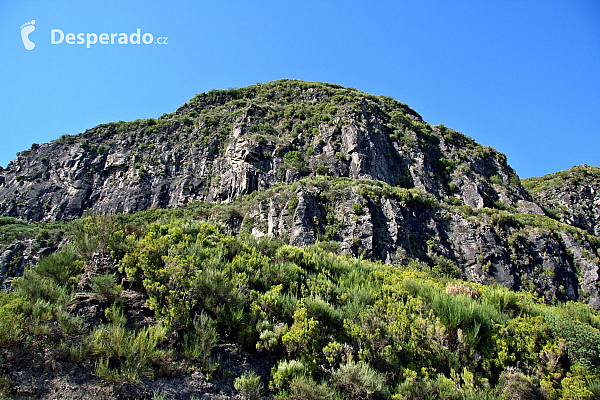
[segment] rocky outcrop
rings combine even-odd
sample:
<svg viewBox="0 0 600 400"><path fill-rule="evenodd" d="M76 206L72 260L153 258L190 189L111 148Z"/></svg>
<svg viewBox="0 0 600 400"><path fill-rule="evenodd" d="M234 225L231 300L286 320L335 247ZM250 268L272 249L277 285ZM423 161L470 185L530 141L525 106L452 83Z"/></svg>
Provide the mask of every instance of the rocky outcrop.
<svg viewBox="0 0 600 400"><path fill-rule="evenodd" d="M46 246L42 247L40 241L35 239L26 239L24 240L16 240L1 249L0 254L0 289L6 289L10 288L12 280L16 277L22 276L25 269L35 265L40 258L56 251L58 246Z"/></svg>
<svg viewBox="0 0 600 400"><path fill-rule="evenodd" d="M600 297L598 293L600 242L593 236L586 236L585 232L540 215L515 213L491 209L478 210L463 206L452 206L416 189L399 189L367 181L346 182L337 180L304 179L294 188L267 195L250 203L246 226L251 226L256 236L268 235L282 238L293 245L303 246L321 241L333 241L339 243L340 253L382 260L387 263L400 265L416 258L452 274L447 265L455 265L465 279L484 283L496 281L512 289L536 292L550 302L580 300L600 309Z"/></svg>
<svg viewBox="0 0 600 400"><path fill-rule="evenodd" d="M524 179L524 183L530 191L533 198L543 207L563 222L583 229L596 236L600 236L600 168L584 165L580 165L567 170L537 178Z"/></svg>

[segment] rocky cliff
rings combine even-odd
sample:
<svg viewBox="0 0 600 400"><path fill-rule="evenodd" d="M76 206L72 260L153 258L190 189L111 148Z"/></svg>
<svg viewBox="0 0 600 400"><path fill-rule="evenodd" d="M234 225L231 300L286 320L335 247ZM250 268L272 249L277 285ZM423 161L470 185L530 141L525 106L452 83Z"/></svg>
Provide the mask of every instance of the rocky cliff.
<svg viewBox="0 0 600 400"><path fill-rule="evenodd" d="M537 178L530 178L522 181L529 190L536 202L549 213L563 222L583 229L596 236L600 236L600 168L586 165L580 165L567 170Z"/></svg>
<svg viewBox="0 0 600 400"><path fill-rule="evenodd" d="M334 85L285 80L224 91L213 91L197 96L174 112L157 119L102 124L76 136L66 136L23 152L0 173L0 214L29 221L69 220L88 213L130 213L151 208L175 208L195 202L229 203L237 212L226 217L233 229L280 238L296 246L320 242L336 243L341 253L378 259L399 265L420 260L423 267L481 282L497 281L516 290L535 291L550 301L576 299L600 308L598 289L599 248L597 180L584 179L542 190L543 184L530 179L524 187L504 155L444 126L430 126L411 108L391 98L371 95Z"/></svg>
<svg viewBox="0 0 600 400"><path fill-rule="evenodd" d="M390 98L374 96L337 86L290 81L279 81L230 91L214 91L199 95L173 113L159 118L101 125L76 136L65 136L53 142L41 145L34 144L31 149L20 153L0 175L0 213L30 221L71 219L82 215L85 210L98 213L134 212L151 207L176 207L192 201L229 202L242 195L266 189L277 183L293 183L303 176L323 175L382 181L393 186L416 187L440 199L453 196L463 203L478 209L499 204L511 206L527 199L527 194L513 170L507 165L505 156L491 148L478 145L472 139L442 126L433 127L423 122L420 116L405 105Z"/></svg>
<svg viewBox="0 0 600 400"><path fill-rule="evenodd" d="M299 182L252 196L243 201L246 216L241 225L257 236L281 237L290 244L300 246L317 242L337 242L341 253L382 260L387 263L401 265L415 259L423 261L423 267L478 282L491 283L496 281L512 289L536 292L550 302L572 300L580 300L599 308L598 273L600 241L585 231L543 215L519 212L517 208L506 210L487 208L478 209L447 199L439 202L435 197L420 190L395 187L376 181L318 178L305 178Z"/></svg>

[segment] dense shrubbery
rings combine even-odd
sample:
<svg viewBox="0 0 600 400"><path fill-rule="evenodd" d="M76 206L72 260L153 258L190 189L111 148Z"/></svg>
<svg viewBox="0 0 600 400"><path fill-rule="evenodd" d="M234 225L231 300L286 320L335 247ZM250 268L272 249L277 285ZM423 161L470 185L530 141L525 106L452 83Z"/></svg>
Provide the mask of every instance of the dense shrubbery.
<svg viewBox="0 0 600 400"><path fill-rule="evenodd" d="M218 224L187 219L163 219L158 222L127 224L110 216L83 219L72 246L45 258L15 281L11 293L0 293L0 365L13 362L17 354L31 356L52 349L64 349L63 359L89 364L96 376L112 381L133 382L197 368L209 374L219 368L212 356L216 343L229 343L259 355L271 365L270 380L262 382L251 372L235 379L235 387L245 399L257 398L267 390L281 399L342 398L352 399L503 398L591 399L599 391L600 325L598 314L587 306L573 303L558 307L545 306L527 293L514 293L502 287L463 282L434 269L419 272L417 268L398 269L378 263L338 256L317 246L298 248L242 235L235 237ZM132 305L124 296L124 290L144 297L152 323L132 319ZM114 260L114 269L89 271L90 260L100 254ZM85 321L73 310L95 301L97 315L87 315ZM453 270L446 260L439 260L439 268ZM414 201L412 191L398 193Z"/></svg>

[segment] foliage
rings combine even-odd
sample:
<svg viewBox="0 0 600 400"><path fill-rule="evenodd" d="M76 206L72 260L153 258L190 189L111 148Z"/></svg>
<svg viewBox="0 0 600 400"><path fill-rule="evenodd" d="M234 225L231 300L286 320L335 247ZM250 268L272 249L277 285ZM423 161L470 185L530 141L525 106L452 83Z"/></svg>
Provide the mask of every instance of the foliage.
<svg viewBox="0 0 600 400"><path fill-rule="evenodd" d="M281 360L276 367L274 367L271 373L272 378L271 387L277 389L289 389L291 383L293 379L304 376L307 372L305 365L301 361L295 360Z"/></svg>
<svg viewBox="0 0 600 400"><path fill-rule="evenodd" d="M290 390L281 392L276 399L299 400L327 400L336 398L336 393L325 383L317 383L312 378L302 377L298 377L293 379L290 385Z"/></svg>
<svg viewBox="0 0 600 400"><path fill-rule="evenodd" d="M91 284L90 284L93 295L95 299L101 302L113 303L116 299L117 300L122 290L122 286L116 284L116 275L113 273L103 273L105 274L95 275L91 277Z"/></svg>
<svg viewBox="0 0 600 400"><path fill-rule="evenodd" d="M256 351L271 369L269 393L281 398L449 398L583 398L597 391L600 338L598 312L574 302L555 307L541 304L527 293L516 293L497 285L487 286L458 279L453 262L440 256L430 266L418 260L408 260L406 268L335 255L318 245L299 248L268 239L258 240L249 235L232 236L226 226L181 215L178 219L159 210L126 217L88 218L79 222L89 238L40 260L13 283L13 292L0 293L0 342L9 360L22 347L29 357L52 348L63 348L65 360L89 366L102 379L121 382L138 382L171 371L185 371L195 367L208 373L218 368L212 352L220 342L241 350ZM100 271L90 277L91 298L73 290L85 265L100 254L115 256L119 271ZM234 380L239 394L253 399L260 395L260 378L249 373ZM411 196L418 191L364 183L367 196ZM118 282L127 287L127 297L134 293L150 308L144 310L127 299ZM346 191L342 183L323 178L318 184L325 188ZM93 314L83 321L75 311L82 308ZM150 319L134 317L143 311ZM101 307L89 308L90 301Z"/></svg>
<svg viewBox="0 0 600 400"><path fill-rule="evenodd" d="M290 169L294 169L300 172L306 172L306 167L304 158L300 152L293 150L295 151L290 151L285 154L283 158L285 168Z"/></svg>
<svg viewBox="0 0 600 400"><path fill-rule="evenodd" d="M377 372L366 363L357 363L350 361L341 365L339 369L333 372L332 377L332 383L337 388L349 399L377 399L384 398L386 393L385 380L383 374Z"/></svg>
<svg viewBox="0 0 600 400"><path fill-rule="evenodd" d="M155 374L152 366L159 364L164 355L163 351L157 349L158 343L164 339L168 330L161 324L143 328L136 333L124 329L126 320L119 307L113 307L110 324L97 327L90 335L90 346L92 354L98 357L95 367L95 374L101 378L114 381L136 382L145 377L153 378Z"/></svg>
<svg viewBox="0 0 600 400"><path fill-rule="evenodd" d="M65 286L72 287L77 283L77 279L76 279L83 269L84 260L80 259L75 253L75 252L69 249L65 249L41 258L36 267L36 272L42 277L52 279L56 284Z"/></svg>
<svg viewBox="0 0 600 400"><path fill-rule="evenodd" d="M260 396L262 385L260 381L260 377L253 371L242 375L234 380L234 387L240 394L244 400L256 400L260 399Z"/></svg>
<svg viewBox="0 0 600 400"><path fill-rule="evenodd" d="M200 315L196 315L194 319L192 328L184 334L182 353L185 358L188 362L198 362L201 368L206 368L212 350L218 342L219 338L217 331L215 322L206 314L203 311Z"/></svg>

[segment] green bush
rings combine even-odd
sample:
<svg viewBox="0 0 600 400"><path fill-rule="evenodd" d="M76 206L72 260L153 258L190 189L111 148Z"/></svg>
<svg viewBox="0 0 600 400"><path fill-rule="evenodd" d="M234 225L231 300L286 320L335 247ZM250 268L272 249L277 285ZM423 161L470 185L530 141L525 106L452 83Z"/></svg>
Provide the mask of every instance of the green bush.
<svg viewBox="0 0 600 400"><path fill-rule="evenodd" d="M361 362L357 363L350 361L341 365L339 369L333 372L331 380L334 386L342 392L347 398L352 400L367 399L381 399L385 398L387 392L385 384L385 376L377 372L366 363Z"/></svg>
<svg viewBox="0 0 600 400"><path fill-rule="evenodd" d="M456 295L451 295L444 292L439 292L434 294L431 300L431 306L435 313L441 320L443 324L448 330L450 343L451 347L456 346L458 341L462 341L468 345L475 346L490 334L492 321L501 322L505 322L507 318L485 303L481 303L474 299L469 295L460 294ZM462 340L459 335L459 329L462 333Z"/></svg>
<svg viewBox="0 0 600 400"><path fill-rule="evenodd" d="M78 280L77 278L82 271L85 261L79 258L75 252L69 249L64 250L53 253L40 259L36 267L36 271L41 277L50 278L57 284L63 286L75 286Z"/></svg>
<svg viewBox="0 0 600 400"><path fill-rule="evenodd" d="M462 400L463 398L467 399L469 397L463 395L455 386L453 381L440 374L433 378L423 381L417 381L413 378L409 377L402 383L398 386L398 398L405 400L427 400L431 399L450 400ZM473 400L479 400L487 398L478 393L473 398Z"/></svg>
<svg viewBox="0 0 600 400"><path fill-rule="evenodd" d="M293 318L294 322L288 330L282 335L282 342L289 354L299 357L312 372L316 367L316 362L315 355L321 353L318 351L319 341L321 338L321 326L320 322L309 315L303 300L299 300L296 307Z"/></svg>
<svg viewBox="0 0 600 400"><path fill-rule="evenodd" d="M519 371L513 369L509 369L502 374L496 388L496 394L503 400L535 400L542 399L543 396L538 385L536 385L532 378Z"/></svg>
<svg viewBox="0 0 600 400"><path fill-rule="evenodd" d="M270 386L272 389L285 390L289 389L291 382L296 378L305 376L307 372L306 366L301 361L295 360L281 360L276 367L273 367L271 374L271 381Z"/></svg>
<svg viewBox="0 0 600 400"><path fill-rule="evenodd" d="M492 337L493 346L490 354L486 356L501 370L509 369L518 365L534 365L538 363L543 350L548 349L555 344L545 323L543 317L539 316L537 317L518 317L510 320L503 325L497 326Z"/></svg>
<svg viewBox="0 0 600 400"><path fill-rule="evenodd" d="M483 289L483 297L482 301L495 309L498 313L507 313L510 315L515 315L519 310L519 299L515 293L504 287L497 284L489 286L485 286Z"/></svg>
<svg viewBox="0 0 600 400"><path fill-rule="evenodd" d="M97 357L94 373L100 378L117 382L138 382L143 378L153 378L155 374L155 369L160 363L164 356L164 352L156 347L167 336L167 328L161 324L143 328L136 333L125 329L125 318L121 310L115 307L111 316L112 322L97 328L91 332L89 340L90 350L93 355Z"/></svg>
<svg viewBox="0 0 600 400"><path fill-rule="evenodd" d="M284 164L285 169L294 169L300 172L306 172L306 163L302 154L298 151L290 151L285 154L283 158Z"/></svg>
<svg viewBox="0 0 600 400"><path fill-rule="evenodd" d="M579 322L568 316L559 317L556 313L548 312L545 316L546 323L554 337L564 339L567 345L567 353L570 360L580 364L595 373L600 373L600 331L592 326Z"/></svg>
<svg viewBox="0 0 600 400"><path fill-rule="evenodd" d="M194 317L192 328L184 336L182 350L182 354L188 362L197 362L202 368L206 368L213 348L215 347L219 339L216 327L216 323L206 314L203 312Z"/></svg>
<svg viewBox="0 0 600 400"><path fill-rule="evenodd" d="M326 166L320 165L318 166L317 166L315 170L315 174L320 175L327 175L329 172L329 168Z"/></svg>
<svg viewBox="0 0 600 400"><path fill-rule="evenodd" d="M596 399L600 399L600 380L595 380L597 381L593 381L588 384L588 390L593 394L593 398Z"/></svg>
<svg viewBox="0 0 600 400"><path fill-rule="evenodd" d="M93 297L98 301L103 302L111 303L118 299L122 290L122 286L116 284L116 275L112 273L104 273L106 274L94 275L89 279L91 280L90 285L92 292Z"/></svg>
<svg viewBox="0 0 600 400"><path fill-rule="evenodd" d="M334 399L337 397L335 391L325 383L316 383L313 379L305 377L296 377L291 382L289 391L283 391L278 394L276 398L283 400L323 400Z"/></svg>
<svg viewBox="0 0 600 400"><path fill-rule="evenodd" d="M559 310L563 312L567 315L576 320L582 323L587 324L595 328L600 330L600 317L594 309L587 305L578 302L570 301L560 306L559 305Z"/></svg>
<svg viewBox="0 0 600 400"><path fill-rule="evenodd" d="M114 245L116 240L120 240L119 236L113 236L113 233L120 231L116 223L116 217L111 215L95 215L74 221L69 228L75 251L80 255L87 258L91 258L95 253L104 254L108 254L111 249L111 245Z"/></svg>
<svg viewBox="0 0 600 400"><path fill-rule="evenodd" d="M54 307L61 307L67 304L69 297L68 290L59 284L53 279L48 277L44 277L39 274L36 269L29 269L24 272L23 276L13 280L12 284L15 289L15 293L17 296L21 296L34 302L40 300L48 302Z"/></svg>
<svg viewBox="0 0 600 400"><path fill-rule="evenodd" d="M0 347L9 348L9 344L14 344L23 338L23 332L26 326L24 319L23 309L27 307L27 300L22 297L17 297L8 293L0 292Z"/></svg>
<svg viewBox="0 0 600 400"><path fill-rule="evenodd" d="M256 400L260 399L260 395L262 387L259 376L253 371L249 372L251 373L246 373L238 377L234 381L234 387L238 392L244 400Z"/></svg>

